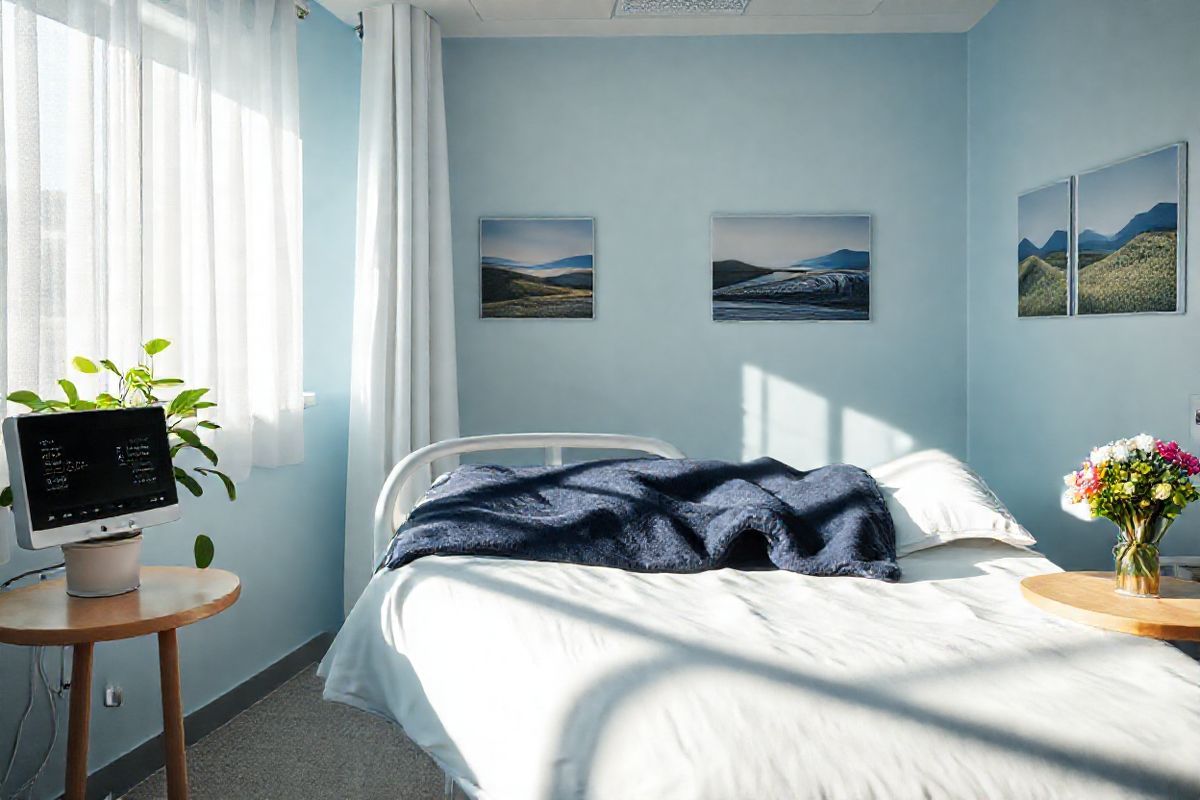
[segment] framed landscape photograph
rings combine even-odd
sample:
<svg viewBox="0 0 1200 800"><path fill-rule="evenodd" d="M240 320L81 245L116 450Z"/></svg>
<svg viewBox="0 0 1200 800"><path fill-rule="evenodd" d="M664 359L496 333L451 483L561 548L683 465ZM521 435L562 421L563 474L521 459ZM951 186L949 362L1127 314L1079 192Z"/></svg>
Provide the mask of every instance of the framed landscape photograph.
<svg viewBox="0 0 1200 800"><path fill-rule="evenodd" d="M870 320L870 215L713 215L711 226L712 310L714 321L762 320Z"/></svg>
<svg viewBox="0 0 1200 800"><path fill-rule="evenodd" d="M593 279L595 245L594 218L556 217L552 218L480 218L480 282L482 318L594 318Z"/></svg>
<svg viewBox="0 0 1200 800"><path fill-rule="evenodd" d="M1071 253L1072 193L1071 179L1066 179L1026 193L1018 197L1018 235L1017 258L1018 282L1018 317L1041 317L1066 316L1069 312L1069 283Z"/></svg>
<svg viewBox="0 0 1200 800"><path fill-rule="evenodd" d="M1076 305L1079 315L1146 313L1178 313L1184 310L1186 195L1186 144L1176 144L1077 176Z"/></svg>

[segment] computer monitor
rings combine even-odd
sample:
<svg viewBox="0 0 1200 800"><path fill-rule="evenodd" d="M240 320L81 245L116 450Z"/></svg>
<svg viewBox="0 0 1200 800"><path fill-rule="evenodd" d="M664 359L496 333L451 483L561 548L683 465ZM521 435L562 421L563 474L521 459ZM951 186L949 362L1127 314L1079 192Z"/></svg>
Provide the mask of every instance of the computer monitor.
<svg viewBox="0 0 1200 800"><path fill-rule="evenodd" d="M139 408L31 414L8 417L2 426L9 467L18 544L31 550L111 536L179 519L179 509L164 410L156 405Z"/></svg>

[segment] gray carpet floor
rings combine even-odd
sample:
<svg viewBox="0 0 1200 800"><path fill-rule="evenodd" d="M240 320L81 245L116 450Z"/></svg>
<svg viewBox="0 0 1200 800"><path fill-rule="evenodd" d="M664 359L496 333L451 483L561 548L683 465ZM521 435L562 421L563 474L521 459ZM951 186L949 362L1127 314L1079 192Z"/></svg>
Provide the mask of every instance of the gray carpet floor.
<svg viewBox="0 0 1200 800"><path fill-rule="evenodd" d="M226 724L188 748L189 787L193 800L248 800L339 799L436 800L444 796L444 777L436 765L397 728L371 715L321 699L322 684L311 667ZM160 770L124 795L125 800L153 800L166 797L165 773Z"/></svg>

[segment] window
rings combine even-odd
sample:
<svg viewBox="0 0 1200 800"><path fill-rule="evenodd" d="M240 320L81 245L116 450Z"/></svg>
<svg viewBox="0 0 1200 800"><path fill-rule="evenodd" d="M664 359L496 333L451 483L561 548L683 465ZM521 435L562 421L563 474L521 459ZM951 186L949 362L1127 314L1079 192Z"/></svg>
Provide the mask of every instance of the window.
<svg viewBox="0 0 1200 800"><path fill-rule="evenodd" d="M0 397L20 387L51 396L74 354L132 363L142 341L159 336L174 341L157 368L211 389L224 428L214 434L225 470L238 479L253 465L297 463L302 457L300 149L293 0L0 0L0 304ZM81 390L104 391L104 373L81 378Z"/></svg>

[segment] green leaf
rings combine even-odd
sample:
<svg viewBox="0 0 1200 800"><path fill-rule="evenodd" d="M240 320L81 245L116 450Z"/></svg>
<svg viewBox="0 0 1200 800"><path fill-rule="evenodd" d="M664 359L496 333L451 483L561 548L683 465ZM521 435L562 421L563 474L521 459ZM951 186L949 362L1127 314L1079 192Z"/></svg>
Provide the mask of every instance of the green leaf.
<svg viewBox="0 0 1200 800"><path fill-rule="evenodd" d="M79 394L77 388L70 380L64 379L60 379L58 383L67 398L69 404L73 405L79 401Z"/></svg>
<svg viewBox="0 0 1200 800"><path fill-rule="evenodd" d="M156 378L151 381L151 385L156 386L175 386L184 384L184 380L179 378Z"/></svg>
<svg viewBox="0 0 1200 800"><path fill-rule="evenodd" d="M171 402L167 410L167 416L176 415L194 409L201 397L210 390L206 388L198 388L181 391Z"/></svg>
<svg viewBox="0 0 1200 800"><path fill-rule="evenodd" d="M216 407L217 403L209 401L202 401L194 404L193 409L199 410Z"/></svg>
<svg viewBox="0 0 1200 800"><path fill-rule="evenodd" d="M198 435L193 431L185 429L180 429L174 430L171 432L192 447L201 446L201 441Z"/></svg>
<svg viewBox="0 0 1200 800"><path fill-rule="evenodd" d="M152 376L146 368L141 366L137 366L128 370L123 377L126 382L133 386L149 386L152 379Z"/></svg>
<svg viewBox="0 0 1200 800"><path fill-rule="evenodd" d="M175 466L173 470L176 481L185 487L193 496L200 497L203 493L203 489L196 480L182 469Z"/></svg>
<svg viewBox="0 0 1200 800"><path fill-rule="evenodd" d="M108 393L100 393L96 398L96 406L103 408L115 408L120 406L120 402L119 399Z"/></svg>
<svg viewBox="0 0 1200 800"><path fill-rule="evenodd" d="M35 410L40 410L46 405L37 394L31 391L21 390L8 394L7 399L8 401L23 405Z"/></svg>
<svg viewBox="0 0 1200 800"><path fill-rule="evenodd" d="M98 373L99 369L96 364L86 357L80 356L75 356L72 360L73 365L80 373L93 374Z"/></svg>
<svg viewBox="0 0 1200 800"><path fill-rule="evenodd" d="M72 410L93 410L98 407L97 403L90 401L82 400L82 399L75 402L71 405Z"/></svg>
<svg viewBox="0 0 1200 800"><path fill-rule="evenodd" d="M153 356L161 352L171 345L171 341L160 338L155 338L146 342L143 346L143 348L147 355Z"/></svg>
<svg viewBox="0 0 1200 800"><path fill-rule="evenodd" d="M211 565L215 554L215 547L211 538L204 534L198 534L195 540L194 547L194 558L196 567L200 569L205 569Z"/></svg>
<svg viewBox="0 0 1200 800"><path fill-rule="evenodd" d="M224 473L218 470L202 468L196 468L196 472L205 475L216 475L223 483L230 501L235 501L237 498L237 491L234 482Z"/></svg>
<svg viewBox="0 0 1200 800"><path fill-rule="evenodd" d="M43 401L44 408L55 410L66 410L70 409L70 404L62 401L52 400Z"/></svg>
<svg viewBox="0 0 1200 800"><path fill-rule="evenodd" d="M214 466L218 466L218 455L210 448L203 444L198 444L193 447L201 452L210 463Z"/></svg>
<svg viewBox="0 0 1200 800"><path fill-rule="evenodd" d="M119 377L123 377L123 374L119 368L109 359L103 359L98 363L103 367Z"/></svg>
<svg viewBox="0 0 1200 800"><path fill-rule="evenodd" d="M218 464L218 456L212 449L202 443L196 438L195 442L189 441L183 443L174 445L170 450L170 454L173 459L182 449L189 448L199 451L214 467ZM172 431L176 434L184 433L191 434L192 438L196 437L191 431Z"/></svg>
<svg viewBox="0 0 1200 800"><path fill-rule="evenodd" d="M11 507L13 503L13 495L11 486L5 486L0 492L0 507Z"/></svg>
<svg viewBox="0 0 1200 800"><path fill-rule="evenodd" d="M221 429L221 427L218 423L206 420L201 421L197 422L197 427L213 430Z"/></svg>

